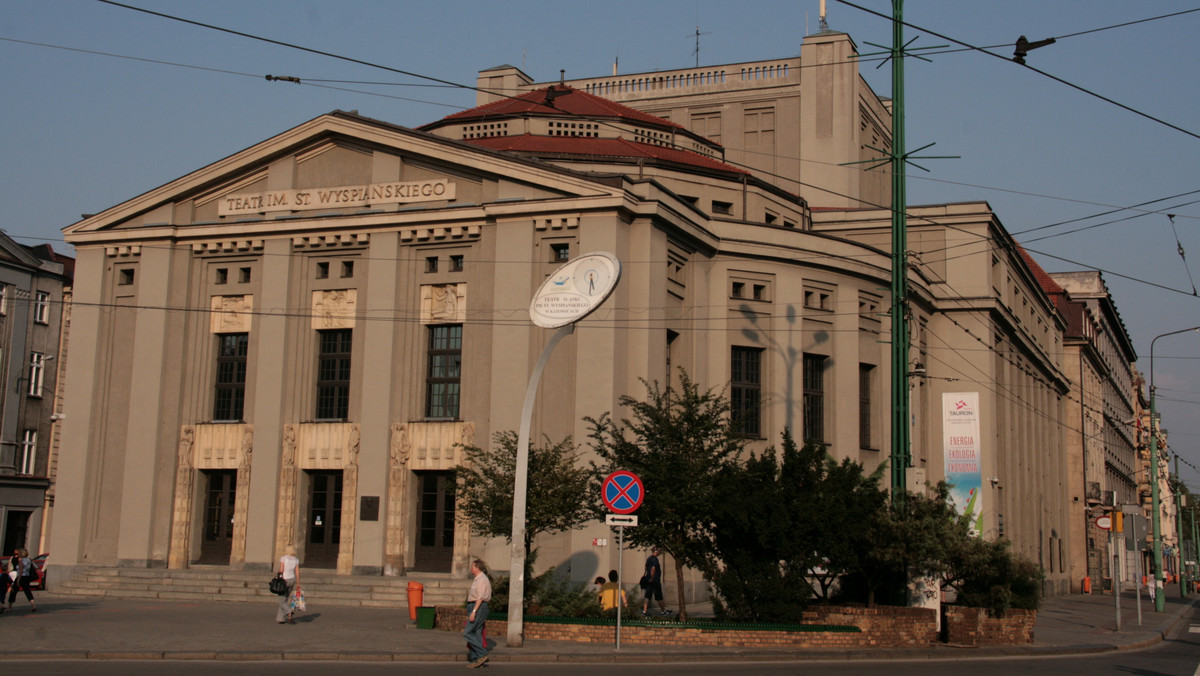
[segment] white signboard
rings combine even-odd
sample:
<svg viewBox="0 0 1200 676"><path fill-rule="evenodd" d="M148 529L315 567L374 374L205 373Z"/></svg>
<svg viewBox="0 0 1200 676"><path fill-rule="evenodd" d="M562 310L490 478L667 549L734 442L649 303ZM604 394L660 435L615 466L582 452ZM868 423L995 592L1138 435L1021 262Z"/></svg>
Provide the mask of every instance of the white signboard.
<svg viewBox="0 0 1200 676"><path fill-rule="evenodd" d="M963 393L944 393L942 398L944 463L946 481L951 484L950 499L960 513L971 517L972 534L979 535L982 525L983 497L981 493L982 477L981 457L979 396L977 392Z"/></svg>
<svg viewBox="0 0 1200 676"><path fill-rule="evenodd" d="M606 517L606 525L613 526L617 526L634 527L638 525L638 515L630 515L608 514Z"/></svg>
<svg viewBox="0 0 1200 676"><path fill-rule="evenodd" d="M410 182L395 182L322 188L281 190L225 196L220 198L218 204L218 216L246 215L277 211L295 211L369 206L373 204L408 203L449 200L455 200L456 185L447 179Z"/></svg>
<svg viewBox="0 0 1200 676"><path fill-rule="evenodd" d="M610 294L619 280L621 269L619 260L612 254L605 252L597 252L584 255L565 264L548 277L533 298L529 310L532 323L544 328L558 328L583 318L597 308Z"/></svg>

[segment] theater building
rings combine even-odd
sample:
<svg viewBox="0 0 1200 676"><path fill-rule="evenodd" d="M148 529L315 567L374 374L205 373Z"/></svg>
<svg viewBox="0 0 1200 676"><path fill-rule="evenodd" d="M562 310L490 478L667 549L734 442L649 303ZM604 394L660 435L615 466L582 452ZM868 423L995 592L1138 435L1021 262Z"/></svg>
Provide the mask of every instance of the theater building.
<svg viewBox="0 0 1200 676"><path fill-rule="evenodd" d="M542 377L532 435L586 440L584 417L617 410L621 395L643 395L642 379L667 384L680 367L705 387L728 387L753 452L779 442L785 427L873 470L888 458L888 211L842 204L812 209L802 182L731 159L720 135L648 113L568 84L550 84L491 101L414 130L345 112L325 114L64 229L77 252L76 292L52 549L63 566L268 569L287 546L296 546L303 566L359 575L466 574L469 557L482 555L503 570L508 560L504 543L473 538L454 507L452 472L464 443L487 445L496 431L516 430L529 373L552 332L528 321L529 300L551 270L582 254L604 250L620 258L623 273L613 296L558 346ZM986 415L982 473L996 477L984 534L1010 536L1035 559L1058 508L1053 501L1055 428L1044 420L1062 401L1052 306L985 203L921 208L911 241L919 256L911 277L914 359L929 377L914 378L913 488L942 477L940 396L972 387ZM844 158L865 154L864 121L886 129L886 108L855 73L786 106L792 118L850 110L855 123L813 127ZM615 547L592 547L610 531L601 523L539 541L539 566L556 566L582 581L616 567ZM835 190L856 202L881 200L887 181L868 175ZM836 105L819 97L846 94L833 85L845 81L858 88ZM1046 414L1009 395L1018 385ZM966 245L970 256L946 256L947 249ZM819 36L842 50L849 38Z"/></svg>

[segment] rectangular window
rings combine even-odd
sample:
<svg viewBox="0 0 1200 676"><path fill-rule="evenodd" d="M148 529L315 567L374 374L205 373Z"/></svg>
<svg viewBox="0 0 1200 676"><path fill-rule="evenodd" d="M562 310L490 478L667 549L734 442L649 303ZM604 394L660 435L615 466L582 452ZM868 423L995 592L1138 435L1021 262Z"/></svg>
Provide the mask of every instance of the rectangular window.
<svg viewBox="0 0 1200 676"><path fill-rule="evenodd" d="M742 298L744 295L744 290L745 284L741 282L733 282L731 289L731 298Z"/></svg>
<svg viewBox="0 0 1200 676"><path fill-rule="evenodd" d="M712 212L716 214L731 215L733 203L714 200L712 202Z"/></svg>
<svg viewBox="0 0 1200 676"><path fill-rule="evenodd" d="M228 281L228 268L217 268L215 274L215 284L220 285L225 285Z"/></svg>
<svg viewBox="0 0 1200 676"><path fill-rule="evenodd" d="M247 363L248 333L243 333L218 335L218 350L216 368L215 399L213 413L213 421L239 421L243 420Z"/></svg>
<svg viewBox="0 0 1200 676"><path fill-rule="evenodd" d="M29 387L27 392L29 396L41 397L44 382L45 362L45 357L43 353L37 352L32 352L30 359Z"/></svg>
<svg viewBox="0 0 1200 676"><path fill-rule="evenodd" d="M118 271L118 285L131 285L134 283L135 275L135 270L131 268L125 268Z"/></svg>
<svg viewBox="0 0 1200 676"><path fill-rule="evenodd" d="M859 371L859 413L860 449L874 449L872 435L872 377L874 366L867 364L860 364Z"/></svg>
<svg viewBox="0 0 1200 676"><path fill-rule="evenodd" d="M570 243L555 243L551 245L552 259L551 257L551 262L567 262L570 258Z"/></svg>
<svg viewBox="0 0 1200 676"><path fill-rule="evenodd" d="M317 376L317 395L316 418L320 420L344 420L348 419L352 342L352 329L337 329L319 331L319 354Z"/></svg>
<svg viewBox="0 0 1200 676"><path fill-rule="evenodd" d="M761 402L761 349L735 346L731 349L730 397L732 423L735 433L756 437L761 436L761 422L760 418Z"/></svg>
<svg viewBox="0 0 1200 676"><path fill-rule="evenodd" d="M250 282L252 277L252 273L251 268L247 267L239 268L239 282L244 284Z"/></svg>
<svg viewBox="0 0 1200 676"><path fill-rule="evenodd" d="M805 442L825 443L824 429L825 415L824 399L825 395L825 357L817 355L804 354L803 361L803 436Z"/></svg>
<svg viewBox="0 0 1200 676"><path fill-rule="evenodd" d="M7 315L7 306L9 285L7 284L0 283L0 315Z"/></svg>
<svg viewBox="0 0 1200 676"><path fill-rule="evenodd" d="M460 254L458 255L450 255L450 270L453 272L463 271L464 267L464 256Z"/></svg>
<svg viewBox="0 0 1200 676"><path fill-rule="evenodd" d="M315 279L327 279L329 276L329 262L317 262L316 266L315 275Z"/></svg>
<svg viewBox="0 0 1200 676"><path fill-rule="evenodd" d="M426 406L426 417L434 419L455 419L459 418L461 368L462 324L431 326L429 330L429 341Z"/></svg>
<svg viewBox="0 0 1200 676"><path fill-rule="evenodd" d="M425 273L433 273L438 271L438 256L432 256L430 257L426 257L425 262Z"/></svg>
<svg viewBox="0 0 1200 676"><path fill-rule="evenodd" d="M50 296L49 292L39 291L35 293L34 312L34 322L41 324L49 324L49 302Z"/></svg>
<svg viewBox="0 0 1200 676"><path fill-rule="evenodd" d="M354 275L354 261L343 261L342 263L341 278L352 278Z"/></svg>
<svg viewBox="0 0 1200 676"><path fill-rule="evenodd" d="M25 429L16 461L16 470L17 474L26 475L30 475L34 474L36 457L37 443L37 430L33 429Z"/></svg>

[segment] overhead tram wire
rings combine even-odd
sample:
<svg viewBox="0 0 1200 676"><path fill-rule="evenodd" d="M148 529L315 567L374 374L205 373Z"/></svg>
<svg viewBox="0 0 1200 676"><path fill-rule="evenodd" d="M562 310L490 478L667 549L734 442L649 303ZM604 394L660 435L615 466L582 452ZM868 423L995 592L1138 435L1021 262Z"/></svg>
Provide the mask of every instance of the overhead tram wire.
<svg viewBox="0 0 1200 676"><path fill-rule="evenodd" d="M450 88L456 88L467 89L502 97L507 98L518 98L499 92L491 91L477 87L456 83L388 67L330 53L301 46L274 40L267 38L210 25L161 13L134 7L109 0L99 0L100 2L147 13L169 19L188 23L215 30L232 33L252 39L261 40L287 47L329 56L332 58L339 59L392 71L418 78L431 80L437 83L432 85L423 85L411 84L408 86L438 86ZM1136 23L1185 14L1191 11L1200 11L1200 9L1198 9L1150 18L1132 22L1128 22L1107 27L1089 30L1063 36L1064 38L1111 29ZM328 87L328 88L337 90L376 96L382 96L415 102L454 108L461 109L461 107L449 104L445 104L401 97L392 97L387 95L370 92L364 92L357 90L347 90L334 87ZM1007 191L1001 188L993 188L985 186L970 186L985 189L1010 192L1016 192L1019 194L1033 194L1031 193L1021 193L1018 191ZM799 185L836 194L831 191L799 181ZM585 116L572 114L573 117L590 121L604 123L603 121L591 119ZM801 65L801 67L822 67L831 65L833 64L811 64L808 66ZM1068 198L1056 198L1051 196L1039 195L1034 195L1054 199L1061 199L1067 201L1079 201ZM726 160L725 161L734 166L738 166L750 168L746 165ZM786 178L769 172L763 172L768 175L787 180ZM939 179L935 179L917 176L918 179L934 181L939 181ZM814 160L805 160L801 158L789 158L801 161L807 161L811 162ZM337 80L313 80L317 81L337 82ZM232 72L235 74L246 75L250 74ZM979 50L983 49L971 47L970 49ZM851 199L855 199L844 195L839 195ZM307 80L298 78L303 83ZM940 182L955 183L950 181L942 181ZM132 57L119 57L122 58L134 58ZM185 65L181 64L185 67L190 67Z"/></svg>
<svg viewBox="0 0 1200 676"><path fill-rule="evenodd" d="M1101 100L1139 116L1194 138L1200 139L1200 134L1189 130L1139 110L1047 72L1026 64L1019 64L1031 71L1090 96ZM944 40L948 40L971 50L1000 59L1006 62L1013 63L1011 58L922 27L918 26L906 21L901 21L904 26L927 33ZM885 19L890 22L895 20L892 17L846 0L836 0L839 2L859 10ZM99 0L105 2L110 0Z"/></svg>
<svg viewBox="0 0 1200 676"><path fill-rule="evenodd" d="M319 50L242 32L133 6L111 0L96 0L99 2L197 26L286 47L366 66L380 69L459 88L481 92L512 99L518 98L506 94L489 91L481 88L457 83L430 76L423 75L374 63ZM977 48L966 43L905 22L905 25L982 52L998 58L1008 59L999 55ZM799 185L858 201L865 204L871 204L858 198L845 195L801 181L796 181ZM866 12L883 17L891 21L891 17L880 14L869 9L858 6L845 0L838 1ZM1131 280L1139 281L1168 290L1187 294L1185 292L1124 275L1117 275ZM974 233L970 233L946 224L941 224L925 217L915 217L916 219L957 230L974 236ZM769 172L763 172L764 174L787 180L791 179ZM740 166L736 162L726 162L734 166ZM880 205L874 205L878 208L891 209ZM584 116L574 116L583 119L591 119ZM1051 75L1044 74L1048 77L1058 79ZM1071 262L1078 266L1083 264Z"/></svg>

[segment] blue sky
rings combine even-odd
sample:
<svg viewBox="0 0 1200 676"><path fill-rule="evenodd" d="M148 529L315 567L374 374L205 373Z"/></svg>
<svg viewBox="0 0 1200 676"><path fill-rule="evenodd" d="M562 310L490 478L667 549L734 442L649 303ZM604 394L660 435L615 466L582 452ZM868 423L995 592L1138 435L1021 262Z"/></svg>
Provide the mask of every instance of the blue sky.
<svg viewBox="0 0 1200 676"><path fill-rule="evenodd" d="M1062 38L1028 55L1029 65L1190 132L1180 132L1002 59L965 50L906 64L909 148L936 143L927 153L962 158L921 162L931 172L911 172L909 204L985 200L1046 270L1102 269L1146 371L1153 336L1200 324L1200 302L1177 248L1183 246L1193 277L1200 277L1200 193L1022 235L1024 231L1200 189L1200 12L1069 37L1073 34L1200 7L1200 2L908 0L904 12L915 47L948 44L931 31L1010 57L1017 36ZM0 227L25 244L59 239L61 228L333 109L342 109L412 127L473 105L475 93L148 15L92 0L0 0ZM521 67L537 81L609 74L618 55L622 73L693 66L696 30L701 30L701 65L795 56L805 34L817 31L818 0L799 2L607 2L545 1L407 3L376 0L128 0L139 7L471 86L478 70L506 63ZM1155 382L1172 447L1187 462L1200 467L1200 332L1160 339L1155 348ZM891 40L888 21L833 0L828 0L830 28L851 34L864 54ZM863 64L863 75L882 96L890 95L889 68ZM266 74L297 76L309 85L265 81ZM1184 463L1182 475L1198 491L1200 473ZM889 1L859 0L859 4L888 14ZM387 86L317 81L389 82Z"/></svg>

